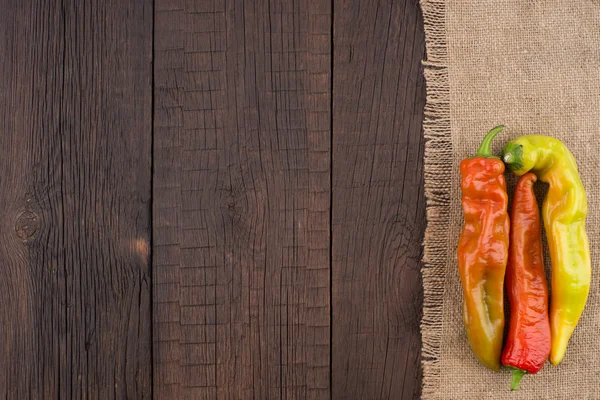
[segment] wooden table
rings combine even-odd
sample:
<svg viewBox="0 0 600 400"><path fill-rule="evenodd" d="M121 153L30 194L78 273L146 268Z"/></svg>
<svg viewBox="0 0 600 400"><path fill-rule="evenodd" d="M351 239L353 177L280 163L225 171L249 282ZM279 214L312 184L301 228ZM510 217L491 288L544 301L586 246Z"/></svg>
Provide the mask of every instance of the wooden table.
<svg viewBox="0 0 600 400"><path fill-rule="evenodd" d="M11 399L103 399L122 398L189 399L417 399L420 392L421 243L425 224L422 121L425 93L420 61L424 56L424 36L418 0L0 0L0 16L0 222L0 397Z"/></svg>

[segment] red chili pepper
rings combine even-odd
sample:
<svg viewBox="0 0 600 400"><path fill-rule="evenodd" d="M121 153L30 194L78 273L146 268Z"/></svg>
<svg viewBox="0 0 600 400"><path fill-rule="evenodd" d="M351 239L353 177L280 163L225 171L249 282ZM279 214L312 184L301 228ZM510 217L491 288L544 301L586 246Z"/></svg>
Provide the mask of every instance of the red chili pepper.
<svg viewBox="0 0 600 400"><path fill-rule="evenodd" d="M538 179L533 173L527 173L520 178L515 190L511 213L510 243L508 264L505 279L511 308L509 333L502 355L502 364L513 368L511 390L517 390L520 380L525 373L536 374L542 367L550 354L551 337L548 313L548 288L544 270L542 247L540 215L532 184Z"/></svg>

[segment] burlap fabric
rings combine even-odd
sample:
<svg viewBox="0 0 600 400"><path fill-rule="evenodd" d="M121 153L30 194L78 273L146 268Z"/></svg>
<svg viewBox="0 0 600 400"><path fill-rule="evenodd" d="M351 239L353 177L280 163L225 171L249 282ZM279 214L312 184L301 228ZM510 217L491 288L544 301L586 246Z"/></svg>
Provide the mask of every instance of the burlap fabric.
<svg viewBox="0 0 600 400"><path fill-rule="evenodd" d="M425 69L427 92L425 131L427 142L425 158L428 227L426 232L423 274L425 297L422 325L424 378L423 399L568 399L573 400L600 399L600 271L598 267L600 252L600 0L422 0L427 46ZM588 196L589 208L587 223L592 255L592 285L587 306L571 341L564 361L556 368L547 363L538 375L524 377L519 392L509 392L510 371L492 372L480 365L469 350L461 316L462 292L457 267L456 248L462 225L458 166L461 159L473 154L484 134L497 124L506 124L506 130L496 140L496 152L510 139L528 133L539 133L554 136L563 140L575 155ZM514 187L515 179L509 179L509 193ZM550 261L546 253L547 269Z"/></svg>

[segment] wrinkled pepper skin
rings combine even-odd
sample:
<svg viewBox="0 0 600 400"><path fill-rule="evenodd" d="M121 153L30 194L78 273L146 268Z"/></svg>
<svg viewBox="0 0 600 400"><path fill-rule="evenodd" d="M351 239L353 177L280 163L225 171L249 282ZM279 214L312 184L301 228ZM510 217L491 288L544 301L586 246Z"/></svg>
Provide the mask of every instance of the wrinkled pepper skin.
<svg viewBox="0 0 600 400"><path fill-rule="evenodd" d="M542 368L550 353L551 337L548 313L548 288L544 270L541 223L541 218L532 185L538 178L530 172L522 176L518 182L514 193L510 217L511 221L509 255L505 280L511 310L508 336L502 354L502 365L513 368L513 382L511 389L516 391L520 378L526 373L535 374Z"/></svg>
<svg viewBox="0 0 600 400"><path fill-rule="evenodd" d="M585 229L585 220L588 208L585 190L579 176L576 162L572 154L563 143L554 138L536 135L527 135L511 141L503 149L503 160L515 174L522 175L529 171L534 172L540 181L549 183L549 190L544 202L542 211L552 264L552 294L550 311L551 343L550 361L554 366L561 362L565 354L569 340L585 307L589 291L591 275L591 265L588 239Z"/></svg>
<svg viewBox="0 0 600 400"><path fill-rule="evenodd" d="M509 218L507 210L508 202L505 179L503 175L505 168L502 160L490 157L489 144L492 138L503 129L499 127L491 131L485 139L475 157L463 160L460 165L462 197L462 204L464 215L464 225L458 247L458 266L463 289L463 306L464 324L471 349L480 362L494 371L499 369L504 327L504 302L503 297L505 272L507 263L509 242Z"/></svg>

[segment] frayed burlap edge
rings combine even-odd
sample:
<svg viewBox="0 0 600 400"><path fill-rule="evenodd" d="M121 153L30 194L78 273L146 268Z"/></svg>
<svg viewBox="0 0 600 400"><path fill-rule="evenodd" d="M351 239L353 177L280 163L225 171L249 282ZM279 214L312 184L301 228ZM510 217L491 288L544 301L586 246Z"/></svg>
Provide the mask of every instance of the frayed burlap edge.
<svg viewBox="0 0 600 400"><path fill-rule="evenodd" d="M424 165L425 189L427 204L427 225L424 241L424 251L422 272L424 292L423 316L421 321L423 384L422 399L431 399L440 393L440 370L441 342L443 327L443 301L445 282L445 269L449 254L447 235L449 224L452 173L451 169L452 151L450 117L449 87L447 61L446 20L446 0L421 0L425 31L427 60L423 62L427 91L424 125L424 135L426 140Z"/></svg>

